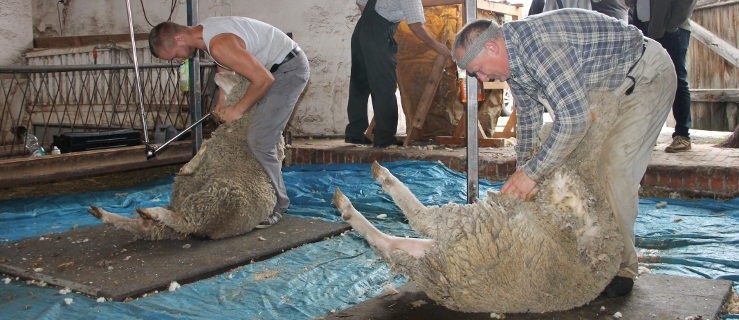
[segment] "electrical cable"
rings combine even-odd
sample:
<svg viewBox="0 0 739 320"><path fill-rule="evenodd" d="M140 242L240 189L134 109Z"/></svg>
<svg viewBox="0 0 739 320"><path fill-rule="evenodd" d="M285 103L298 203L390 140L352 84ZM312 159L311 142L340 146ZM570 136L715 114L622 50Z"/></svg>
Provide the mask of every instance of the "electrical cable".
<svg viewBox="0 0 739 320"><path fill-rule="evenodd" d="M64 5L65 5L64 1L62 0L61 0L57 2L57 6L59 25L59 36L63 36L62 22L61 15L61 11L59 8L59 4Z"/></svg>
<svg viewBox="0 0 739 320"><path fill-rule="evenodd" d="M166 21L171 21L172 16L174 11L176 7L176 0L171 0L170 9L169 15ZM140 0L140 1L142 8L143 15L147 23L152 27L154 27L154 25L149 21L144 5L143 0Z"/></svg>

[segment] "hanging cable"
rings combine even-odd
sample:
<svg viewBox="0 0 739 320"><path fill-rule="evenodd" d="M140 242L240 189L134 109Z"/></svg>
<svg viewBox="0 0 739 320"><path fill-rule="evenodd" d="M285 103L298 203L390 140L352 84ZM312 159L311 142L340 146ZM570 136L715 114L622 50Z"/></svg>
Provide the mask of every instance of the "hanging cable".
<svg viewBox="0 0 739 320"><path fill-rule="evenodd" d="M176 7L176 0L171 0L170 9L169 15L166 21L171 21L172 16L174 11ZM155 27L154 26L149 20L147 16L143 1L144 0L140 0L141 5L143 14L146 21L151 27Z"/></svg>
<svg viewBox="0 0 739 320"><path fill-rule="evenodd" d="M59 0L57 3L57 7L59 24L59 36L63 36L62 22L61 15L61 11L59 7L60 3L61 5L65 5L65 4L63 0Z"/></svg>

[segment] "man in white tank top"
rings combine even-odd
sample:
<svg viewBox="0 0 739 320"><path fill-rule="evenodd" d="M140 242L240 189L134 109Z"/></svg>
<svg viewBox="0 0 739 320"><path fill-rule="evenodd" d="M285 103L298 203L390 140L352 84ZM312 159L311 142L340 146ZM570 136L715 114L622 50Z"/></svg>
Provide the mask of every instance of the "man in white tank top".
<svg viewBox="0 0 739 320"><path fill-rule="evenodd" d="M281 172L281 162L277 156L277 145L291 115L295 105L309 78L309 66L306 56L293 40L277 28L261 21L243 17L212 17L204 20L198 25L190 27L170 22L164 22L154 27L149 34L150 49L153 55L162 59L175 61L180 63L187 59L194 57L197 49L208 52L218 66L218 72L233 71L245 77L250 83L245 95L237 104L230 106L223 105L223 97L219 96L214 112L224 121L229 122L240 118L248 110L254 107L253 118L250 124L247 141L256 159L262 164L274 187L278 199L273 215L259 226L264 227L277 223L289 206L290 201L287 196Z"/></svg>

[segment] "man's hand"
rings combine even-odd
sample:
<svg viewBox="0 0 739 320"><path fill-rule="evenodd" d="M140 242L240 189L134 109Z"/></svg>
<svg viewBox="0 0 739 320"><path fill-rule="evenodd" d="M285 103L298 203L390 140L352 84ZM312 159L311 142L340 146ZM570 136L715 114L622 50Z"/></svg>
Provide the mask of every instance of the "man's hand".
<svg viewBox="0 0 739 320"><path fill-rule="evenodd" d="M229 123L236 120L240 119L243 115L244 112L242 112L234 106L227 106L217 105L214 111L214 115L222 121L226 123Z"/></svg>
<svg viewBox="0 0 739 320"><path fill-rule="evenodd" d="M535 195L538 190L536 187L537 183L533 180L528 177L523 169L519 169L508 179L501 189L501 193L509 195L515 198L527 201L531 200Z"/></svg>

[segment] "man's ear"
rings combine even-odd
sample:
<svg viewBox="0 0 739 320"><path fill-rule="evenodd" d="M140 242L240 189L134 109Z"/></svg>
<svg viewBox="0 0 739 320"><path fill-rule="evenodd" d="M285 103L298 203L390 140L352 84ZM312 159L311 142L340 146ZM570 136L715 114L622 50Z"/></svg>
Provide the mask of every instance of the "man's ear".
<svg viewBox="0 0 739 320"><path fill-rule="evenodd" d="M489 40L484 44L484 48L487 50L490 50L492 54L498 55L500 52L500 47L498 43L493 40Z"/></svg>

